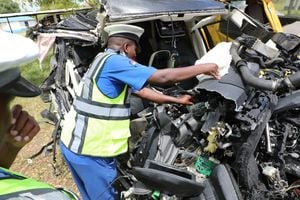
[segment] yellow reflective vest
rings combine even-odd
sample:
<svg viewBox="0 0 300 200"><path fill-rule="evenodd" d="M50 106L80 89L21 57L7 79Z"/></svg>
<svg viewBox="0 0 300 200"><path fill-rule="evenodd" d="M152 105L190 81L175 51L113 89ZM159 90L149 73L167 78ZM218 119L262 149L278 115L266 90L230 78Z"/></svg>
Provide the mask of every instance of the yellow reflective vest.
<svg viewBox="0 0 300 200"><path fill-rule="evenodd" d="M77 200L78 198L72 193L65 190L53 188L53 187L45 183L34 180L20 175L7 169L5 169L0 167L0 200L22 200L26 199L43 200L51 200L55 199L60 200Z"/></svg>
<svg viewBox="0 0 300 200"><path fill-rule="evenodd" d="M115 98L110 98L104 95L98 88L96 84L96 78L107 60L113 53L102 53L96 57L90 68L84 76L79 86L79 90L70 110L66 115L61 134L61 140L65 146L69 148L73 152L84 155L107 157L115 156L126 152L128 148L128 144L127 140L130 135L129 125L130 111L129 97L130 95L127 85L125 85L120 95Z"/></svg>

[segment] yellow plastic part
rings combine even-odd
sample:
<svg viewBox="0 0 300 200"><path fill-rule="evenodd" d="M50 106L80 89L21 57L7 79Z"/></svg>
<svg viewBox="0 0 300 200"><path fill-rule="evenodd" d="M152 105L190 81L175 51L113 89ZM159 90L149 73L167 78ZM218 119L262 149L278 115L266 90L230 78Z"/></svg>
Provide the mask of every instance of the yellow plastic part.
<svg viewBox="0 0 300 200"><path fill-rule="evenodd" d="M263 5L265 13L271 26L275 32L282 32L283 30L281 23L278 16L277 16L275 8L273 3L272 0L262 0Z"/></svg>
<svg viewBox="0 0 300 200"><path fill-rule="evenodd" d="M216 128L214 128L216 127L212 128L210 132L208 137L207 138L208 144L204 149L204 151L211 153L217 152L216 151L218 147L216 143L216 137L218 133Z"/></svg>

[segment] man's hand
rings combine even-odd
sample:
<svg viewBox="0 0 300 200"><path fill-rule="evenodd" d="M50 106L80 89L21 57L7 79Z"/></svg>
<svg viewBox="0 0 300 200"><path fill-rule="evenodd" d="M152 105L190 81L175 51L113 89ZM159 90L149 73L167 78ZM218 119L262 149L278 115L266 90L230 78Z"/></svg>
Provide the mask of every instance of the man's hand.
<svg viewBox="0 0 300 200"><path fill-rule="evenodd" d="M207 63L205 64L197 64L196 66L205 68L203 72L203 74L207 75L211 75L212 76L216 79L219 80L221 78L219 72L217 64L213 63Z"/></svg>
<svg viewBox="0 0 300 200"><path fill-rule="evenodd" d="M191 95L184 95L179 97L178 98L179 102L178 103L185 105L192 105L193 104L192 97Z"/></svg>
<svg viewBox="0 0 300 200"><path fill-rule="evenodd" d="M39 125L37 123L34 118L29 115L26 111L23 111L21 105L15 105L12 111L12 116L11 127L7 131L7 133L4 133L0 141L0 167L9 168L15 159L19 151L37 134L40 129Z"/></svg>
<svg viewBox="0 0 300 200"><path fill-rule="evenodd" d="M32 140L35 135L39 132L40 128L36 120L25 111L23 111L21 106L19 105L15 105L12 110L12 124L9 131L9 136L7 141L8 145L10 145L17 148L21 148L27 144L28 142Z"/></svg>
<svg viewBox="0 0 300 200"><path fill-rule="evenodd" d="M179 97L169 96L155 91L146 87L144 88L143 88L139 91L135 93L137 95L142 98L155 102L160 104L167 103L174 103L187 105L191 105L193 104L192 100L192 96L188 95L183 95Z"/></svg>

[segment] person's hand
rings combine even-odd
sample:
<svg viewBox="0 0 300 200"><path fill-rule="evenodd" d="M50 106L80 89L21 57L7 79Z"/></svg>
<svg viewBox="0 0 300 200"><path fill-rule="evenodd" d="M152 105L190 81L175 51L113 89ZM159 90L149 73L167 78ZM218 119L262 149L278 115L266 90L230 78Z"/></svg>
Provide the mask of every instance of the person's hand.
<svg viewBox="0 0 300 200"><path fill-rule="evenodd" d="M35 119L31 116L26 111L22 110L22 106L20 105L15 105L12 110L12 124L9 130L7 143L12 146L17 148L21 148L24 146L33 139L34 136L39 132L40 128L38 124Z"/></svg>
<svg viewBox="0 0 300 200"><path fill-rule="evenodd" d="M216 79L219 80L220 78L219 70L218 69L218 65L214 63L208 63L204 64L205 66L205 68L203 74L207 75L211 75L212 76ZM198 67L203 67L203 64L199 64L202 65Z"/></svg>
<svg viewBox="0 0 300 200"><path fill-rule="evenodd" d="M179 97L178 98L179 102L178 103L185 105L192 105L193 103L192 99L193 101L193 99L191 95L184 95Z"/></svg>

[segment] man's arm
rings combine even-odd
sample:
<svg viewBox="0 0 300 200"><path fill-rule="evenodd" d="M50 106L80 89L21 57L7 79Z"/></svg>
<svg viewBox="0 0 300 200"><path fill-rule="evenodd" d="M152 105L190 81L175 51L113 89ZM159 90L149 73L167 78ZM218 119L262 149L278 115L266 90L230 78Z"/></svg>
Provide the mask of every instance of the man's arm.
<svg viewBox="0 0 300 200"><path fill-rule="evenodd" d="M12 118L13 116L12 124L13 124L10 128L8 132L3 134L3 138L1 138L0 147L0 166L2 167L9 168L15 159L18 153L27 143L31 141L34 136L39 132L40 128L38 124L34 118L29 115L26 111L23 111L21 106L20 105L16 105L13 109Z"/></svg>
<svg viewBox="0 0 300 200"><path fill-rule="evenodd" d="M192 99L193 98L189 95L184 95L177 98L178 97L174 97L162 94L150 89L145 87L146 88L144 88L137 92L135 94L142 98L155 102L160 104L167 103L175 103L189 105L193 104Z"/></svg>
<svg viewBox="0 0 300 200"><path fill-rule="evenodd" d="M153 84L169 84L188 79L196 76L200 74L212 75L214 78L219 79L220 77L219 78L218 68L216 64L212 63L209 63L205 64L200 64L187 67L175 68L170 68L159 70L158 70L148 79L148 83Z"/></svg>

